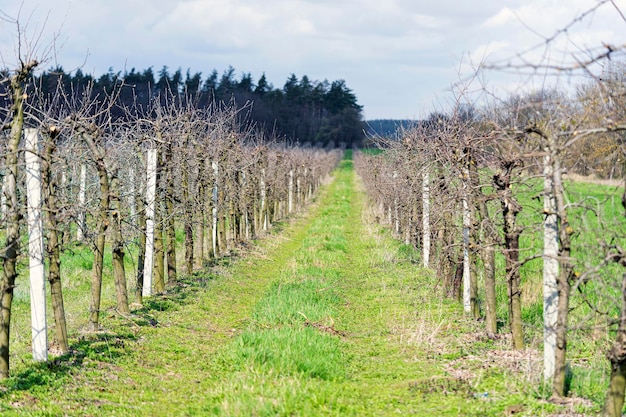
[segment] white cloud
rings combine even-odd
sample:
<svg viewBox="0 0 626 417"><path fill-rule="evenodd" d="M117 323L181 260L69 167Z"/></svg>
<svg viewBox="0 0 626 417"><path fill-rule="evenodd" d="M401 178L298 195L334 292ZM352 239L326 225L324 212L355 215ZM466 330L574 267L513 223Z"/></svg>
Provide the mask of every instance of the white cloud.
<svg viewBox="0 0 626 417"><path fill-rule="evenodd" d="M498 13L489 18L486 22L484 22L482 26L486 28L500 27L505 25L517 19L514 11L507 7L501 9Z"/></svg>
<svg viewBox="0 0 626 417"><path fill-rule="evenodd" d="M61 38L67 40L55 58L68 70L82 65L88 50L90 54L84 69L99 74L111 67L121 71L125 65L139 69L166 65L173 70L180 67L203 72L205 76L214 68L221 72L232 64L239 73L250 71L257 79L264 71L273 85L280 86L290 74L307 75L312 79L345 79L364 106L366 117L396 117L419 116L426 109L433 109L433 98L444 102L445 90L459 78L458 70L471 72L469 65L460 65L460 61L469 55L475 63L484 58L495 61L505 59L542 42L582 12L596 5L596 0L479 0L472 1L440 0L432 2L409 0L156 0L36 0L24 0L22 8L28 15L34 9L32 21L41 21L50 10L47 26L50 32L63 26ZM612 7L603 7L595 15L573 26L554 43L549 51L553 59L561 61L577 48L591 48L603 42L618 44L626 43L625 23ZM3 57L14 55L10 44L12 28L0 23L0 52ZM0 10L15 16L22 2L0 0ZM527 53L527 59L536 62L547 53L542 46ZM626 10L626 0L616 0L616 4ZM486 74L488 78L500 79L500 74Z"/></svg>

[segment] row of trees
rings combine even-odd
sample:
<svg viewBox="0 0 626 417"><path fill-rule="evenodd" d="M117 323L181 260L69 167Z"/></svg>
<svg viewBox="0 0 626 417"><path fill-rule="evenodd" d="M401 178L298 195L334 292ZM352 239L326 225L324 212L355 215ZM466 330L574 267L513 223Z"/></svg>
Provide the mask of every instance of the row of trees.
<svg viewBox="0 0 626 417"><path fill-rule="evenodd" d="M135 287L135 301L141 304L143 297L166 291L167 286L176 286L181 270L189 274L243 242L260 235L272 225L306 204L341 157L341 151L309 147L290 147L273 139L246 118L251 107L214 101L201 107L193 94L159 92L143 104L120 100L128 88L125 83L117 83L109 90L104 90L91 83L68 89L63 77L57 78L56 88L42 89L42 77L33 77L39 61L21 53L18 67L5 73L0 83L6 93L6 107L0 108L3 124L0 169L3 175L2 216L0 220L4 242L1 259L0 290L0 378L9 377L10 324L16 277L27 272L19 266L23 255L29 252L31 282L43 287L43 277L34 282L33 246L44 246L55 321L55 340L62 353L69 349L61 281L61 253L67 246L79 241L91 246L93 253L89 329L99 328L105 251L111 250L117 312L130 314L128 286ZM33 358L43 360L47 358L45 314L33 314ZM41 233L42 237L26 229L24 215L27 202ZM137 254L136 271L126 271L125 260L130 249ZM184 232L184 244L176 245L176 231ZM31 303L41 303L46 301L31 296ZM43 195L40 204L35 197L37 191ZM176 262L184 258L182 269Z"/></svg>
<svg viewBox="0 0 626 417"><path fill-rule="evenodd" d="M111 115L115 118L128 118L127 108L148 108L154 97L192 98L197 108L208 108L215 102L236 102L240 108L246 107L247 117L268 134L290 143L306 143L332 147L339 146L358 146L363 138L362 108L358 103L356 96L343 80L331 81L314 81L304 74L300 79L294 74L289 77L282 88L274 87L263 73L256 83L250 73L243 73L238 80L234 68L230 67L221 75L215 70L204 80L200 72L183 74L180 68L171 74L165 66L156 75L151 67L138 72L135 68L124 72L109 72L98 77L83 73L80 69L72 73L66 73L62 67L56 67L35 76L35 83L44 94L55 94L60 85L66 95L89 89L95 95L104 95L118 94L118 108L112 108Z"/></svg>
<svg viewBox="0 0 626 417"><path fill-rule="evenodd" d="M613 211L611 195L575 194L567 189L567 175L577 174L624 178L625 136L623 66L612 64L602 76L581 86L571 95L555 90L544 90L497 100L479 109L463 103L464 95L460 94L454 110L447 114L435 114L403 132L399 140L378 140L384 151L376 154L361 152L355 157L355 165L379 211L377 216L408 244L421 250L423 265L437 270L444 294L462 300L464 311L472 317L485 317L485 332L490 338L497 335L500 285L506 285L507 320L513 349L524 349L526 342L523 315L523 283L530 288L543 288L544 348L544 378L551 382L553 395L558 398L566 396L567 352L573 317L579 330L591 332L591 323L617 329L615 341L608 355L612 371L605 409L607 415L621 415L626 375L626 334L625 273L617 265L626 265L623 247L626 231L624 216ZM625 193L621 203L626 207Z"/></svg>

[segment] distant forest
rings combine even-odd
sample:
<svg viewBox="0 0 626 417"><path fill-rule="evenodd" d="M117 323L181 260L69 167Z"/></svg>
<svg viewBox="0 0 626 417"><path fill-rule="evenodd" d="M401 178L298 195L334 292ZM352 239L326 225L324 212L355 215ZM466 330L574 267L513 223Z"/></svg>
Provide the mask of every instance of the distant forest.
<svg viewBox="0 0 626 417"><path fill-rule="evenodd" d="M314 81L304 74L300 79L293 73L281 88L274 87L263 74L256 82L249 72L236 77L234 68L230 67L220 75L215 69L205 79L200 72L191 73L188 69L184 75L180 68L171 73L165 65L155 74L152 67L139 71L134 68L124 73L111 70L97 78L78 70L67 74L62 67L52 68L35 77L34 85L45 94L54 94L59 84L66 95L81 94L91 87L93 95L114 93L119 95L117 106L113 112L114 117L128 117L128 108L139 112L148 109L151 100L190 100L196 106L203 108L216 103L234 103L245 110L247 122L264 131L274 140L328 147L344 146L355 147L360 145L364 137L365 124L362 120L362 106L358 104L356 96L343 80L331 81Z"/></svg>
<svg viewBox="0 0 626 417"><path fill-rule="evenodd" d="M414 120L404 119L375 119L366 121L365 133L368 138L374 137L391 138L396 138L403 133L402 131L415 126L418 122Z"/></svg>

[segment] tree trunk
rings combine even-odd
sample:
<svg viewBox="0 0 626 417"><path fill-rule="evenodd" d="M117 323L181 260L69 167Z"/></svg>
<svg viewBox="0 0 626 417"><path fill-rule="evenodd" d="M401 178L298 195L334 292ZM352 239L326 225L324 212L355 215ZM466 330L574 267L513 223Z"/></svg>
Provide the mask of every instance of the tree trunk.
<svg viewBox="0 0 626 417"><path fill-rule="evenodd" d="M469 170L465 167L463 174L464 181L463 185L462 208L463 236L463 304L465 313L471 314L474 318L478 316L478 309L476 285L476 281L472 279L471 269L470 250L471 213L469 203L469 194L467 181L469 181Z"/></svg>
<svg viewBox="0 0 626 417"><path fill-rule="evenodd" d="M436 231L437 239L435 239L437 251L437 258L441 260L438 264L438 273L442 278L445 288L445 293L447 297L452 298L458 301L462 301L463 267L463 257L458 252L457 245L454 241L455 234L449 229L453 227L454 219L451 212L447 211L443 213L441 222L439 222L439 230Z"/></svg>
<svg viewBox="0 0 626 417"><path fill-rule="evenodd" d="M55 324L55 338L61 354L63 354L69 351L69 347L63 297L62 292L60 252L61 254L61 243L59 237L58 230L57 210L56 183L52 176L52 171L51 167L56 146L54 140L59 131L51 128L45 136L42 164L43 202L46 214L44 217L44 223L46 231L47 245L46 249L49 267L48 274L48 279L50 286L51 299Z"/></svg>
<svg viewBox="0 0 626 417"><path fill-rule="evenodd" d="M91 280L91 298L89 322L89 331L97 331L99 324L99 317L101 298L102 275L103 271L103 255L105 244L105 240L106 226L101 217L98 221L100 226L97 229L98 233L94 247L94 257Z"/></svg>
<svg viewBox="0 0 626 417"><path fill-rule="evenodd" d="M260 196L259 211L260 217L261 227L263 231L267 231L268 227L268 214L266 208L267 203L266 202L266 192L265 173L265 169L261 167L260 174L260 186L259 184L260 192Z"/></svg>
<svg viewBox="0 0 626 417"><path fill-rule="evenodd" d="M517 223L517 216L522 208L514 196L511 189L511 172L517 166L517 161L503 161L502 166L502 172L494 175L493 182L500 198L503 221L505 269L507 282L509 321L513 348L520 350L524 348L524 338L522 322L521 299L521 290L520 285L521 281L519 257L519 240L522 229Z"/></svg>
<svg viewBox="0 0 626 417"><path fill-rule="evenodd" d="M145 245L145 256L143 260L143 276L140 284L138 279L138 286L137 291L140 291L139 287L141 287L141 297L146 296L151 296L153 284L156 244L156 234L155 233L158 229L155 216L156 212L156 197L158 170L158 152L156 148L148 149L146 161L146 189L145 212L145 235L142 240L140 236L140 246Z"/></svg>
<svg viewBox="0 0 626 417"><path fill-rule="evenodd" d="M423 261L423 265L426 269L429 267L431 244L430 237L431 239L430 216L430 187L429 172L425 167L422 174L422 235L423 233L422 241Z"/></svg>
<svg viewBox="0 0 626 417"><path fill-rule="evenodd" d="M524 349L524 338L521 311L521 301L519 251L519 238L521 231L519 227L515 225L517 212L521 209L515 200L511 200L505 199L502 204L503 208L505 244L504 254L505 256L505 270L507 279L507 283L509 306L509 317L513 348L519 350Z"/></svg>
<svg viewBox="0 0 626 417"><path fill-rule="evenodd" d="M497 324L496 311L497 307L496 300L495 261L495 252L494 248L497 240L497 233L489 212L486 199L480 186L480 180L478 176L477 165L474 163L470 163L470 178L473 188L478 196L475 199L475 210L480 219L480 226L475 229L481 242L480 249L480 254L483 265L484 275L485 297L485 326L487 335L493 337L497 332Z"/></svg>
<svg viewBox="0 0 626 417"><path fill-rule="evenodd" d="M219 176L219 167L217 161L212 162L213 177L212 200L211 198L212 206L212 249L213 255L216 259L219 255L218 234L218 198L219 188L218 184Z"/></svg>
<svg viewBox="0 0 626 417"><path fill-rule="evenodd" d="M393 192L394 196L393 207L393 222L394 226L393 228L396 238L399 238L400 228L399 210L398 195L398 186L397 184L398 172L394 170L393 175Z"/></svg>
<svg viewBox="0 0 626 417"><path fill-rule="evenodd" d="M562 397L566 395L566 382L567 366L566 361L570 287L570 280L573 269L571 258L571 236L572 230L568 221L561 170L560 161L555 144L553 144L554 153L552 154L553 178L554 194L557 208L559 247L559 272L557 281L558 295L558 306L556 328L556 342L555 369L553 393L556 397ZM556 139L551 139L554 143Z"/></svg>
<svg viewBox="0 0 626 417"><path fill-rule="evenodd" d="M481 250L481 256L484 267L485 303L485 327L487 335L491 337L495 336L497 333L497 320L496 313L497 309L496 292L495 267L495 252L494 247L495 243L486 238L484 247ZM487 234L491 232L487 231L484 233Z"/></svg>
<svg viewBox="0 0 626 417"><path fill-rule="evenodd" d="M41 164L39 148L39 134L37 129L29 128L25 131L25 165L27 201L28 246L31 317L32 345L33 361L47 361L48 357L47 325L46 320L46 296L44 258L44 244L42 210L42 197Z"/></svg>
<svg viewBox="0 0 626 417"><path fill-rule="evenodd" d="M108 174L105 161L105 151L96 142L95 136L99 134L98 132L82 132L82 138L88 146L91 152L99 176L100 194L100 202L97 217L97 224L96 229L97 233L94 244L94 256L91 280L91 298L89 322L89 329L93 331L97 330L99 325L99 316L101 301L101 294L104 250L105 248L106 232L109 224L109 219L110 187Z"/></svg>
<svg viewBox="0 0 626 417"><path fill-rule="evenodd" d="M135 206L139 208L136 215L136 223L138 226L138 243L137 266L135 297L135 302L142 306L143 302L144 275L147 250L147 229L146 220L147 204L143 204L141 197L143 194L144 190L139 187L139 191L133 197L135 200ZM152 224L151 239L151 247L150 256L152 260L153 252L154 223ZM152 263L151 261L149 267L152 272ZM150 286L151 284L151 276L150 278Z"/></svg>
<svg viewBox="0 0 626 417"><path fill-rule="evenodd" d="M229 251L237 239L239 224L238 220L237 211L235 207L235 203L231 198L228 204L228 215L225 219L228 226L225 231L226 235L227 247ZM230 186L228 189L232 189Z"/></svg>
<svg viewBox="0 0 626 417"><path fill-rule="evenodd" d="M154 248L154 266L153 270L155 293L163 293L165 290L165 255L163 235L164 235L164 223L162 218L163 208L162 200L158 202L155 212L155 225Z"/></svg>
<svg viewBox="0 0 626 417"><path fill-rule="evenodd" d="M495 259L495 246L497 242L497 232L490 216L486 198L481 188L477 165L472 157L469 164L469 172L471 185L477 195L474 200L475 206L475 210L480 219L479 226L474 228L477 236L476 242L481 242L480 247L480 254L483 265L484 275L485 297L485 329L488 336L493 337L497 333L496 302Z"/></svg>
<svg viewBox="0 0 626 417"><path fill-rule="evenodd" d="M253 226L252 237L254 237L258 236L260 228L261 220L260 222L259 212L256 201L255 200L251 208L252 212L252 218Z"/></svg>
<svg viewBox="0 0 626 417"><path fill-rule="evenodd" d="M214 257L213 248L213 219L212 215L213 211L213 205L212 190L213 186L212 181L212 176L208 173L213 170L209 168L213 165L209 161L205 161L203 178L204 184L203 188L204 192L204 198L200 209L203 211L203 218L205 223L204 238L203 246L204 250L203 258L210 259Z"/></svg>
<svg viewBox="0 0 626 417"><path fill-rule="evenodd" d="M185 244L185 257L186 273L190 275L193 273L194 265L194 245L193 222L193 209L189 194L189 164L188 160L183 160L181 163L182 195L184 210L184 222Z"/></svg>
<svg viewBox="0 0 626 417"><path fill-rule="evenodd" d="M558 250L558 226L553 186L553 169L549 152L544 161L544 214L543 235L544 239L543 260L543 300L544 322L544 381L553 380L555 373L556 341L556 328L558 313L558 302L559 294L557 284L559 269Z"/></svg>
<svg viewBox="0 0 626 417"><path fill-rule="evenodd" d="M5 158L5 170L4 193L6 200L5 227L5 246L2 261L2 274L0 281L0 379L9 378L9 349L11 312L15 283L17 275L16 266L19 252L20 224L21 216L17 190L18 168L18 158L19 144L22 134L24 119L24 105L23 100L25 95L23 86L33 69L38 64L35 60L23 65L11 79L9 89L12 97L10 129Z"/></svg>
<svg viewBox="0 0 626 417"><path fill-rule="evenodd" d="M461 290L463 282L463 277L464 265L461 259L460 261L455 264L455 271L451 285L451 291L450 293L451 297L458 301L462 300L461 299Z"/></svg>
<svg viewBox="0 0 626 417"><path fill-rule="evenodd" d="M172 144L168 142L165 147L164 158L165 192L165 217L164 222L166 239L167 261L167 269L168 285L175 285L177 278L177 268L176 251L175 247L176 243L175 226L174 201L174 182L172 160Z"/></svg>
<svg viewBox="0 0 626 417"><path fill-rule="evenodd" d="M125 251L124 250L124 241L122 235L122 220L119 193L119 180L117 174L117 170L112 171L110 187L111 220L112 230L111 236L112 240L112 261L116 294L117 308L120 313L125 314L130 314L128 299L126 276L124 262Z"/></svg>
<svg viewBox="0 0 626 417"><path fill-rule="evenodd" d="M205 160L201 157L198 164L198 172L196 184L197 202L194 209L195 213L195 229L194 252L195 250L194 259L195 267L199 269L202 268L205 256L205 226L206 216L204 208L205 206L207 185L207 181L205 169Z"/></svg>
<svg viewBox="0 0 626 417"><path fill-rule="evenodd" d="M291 214L293 211L293 205L294 199L293 200L294 179L294 174L293 169L290 169L288 176L288 214Z"/></svg>
<svg viewBox="0 0 626 417"><path fill-rule="evenodd" d="M411 240L413 225L413 220L415 213L415 207L411 206L410 210L405 210L405 224L403 228L404 236L404 243L407 247L412 243Z"/></svg>
<svg viewBox="0 0 626 417"><path fill-rule="evenodd" d="M463 310L467 313L471 313L472 309L472 287L470 283L470 273L469 248L470 220L471 222L469 207L467 201L467 197L464 197L461 202L463 209Z"/></svg>
<svg viewBox="0 0 626 417"><path fill-rule="evenodd" d="M165 290L165 257L164 236L165 232L164 205L164 191L162 170L163 170L163 151L157 147L157 165L155 181L156 183L155 200L155 225L154 248L154 266L153 270L154 282L154 286L156 293L163 293Z"/></svg>
<svg viewBox="0 0 626 417"><path fill-rule="evenodd" d="M607 355L611 365L611 373L609 382L609 386L604 406L603 415L610 417L617 417L622 416L623 407L626 390L626 274L622 275L622 300L620 316L620 320L614 344ZM625 261L622 254L621 264Z"/></svg>
<svg viewBox="0 0 626 417"><path fill-rule="evenodd" d="M611 372L607 394L603 411L603 415L609 417L618 417L622 415L626 390L626 272L622 276L621 291L622 297L621 301L620 320L614 343L607 355L611 365ZM615 259L622 267L626 267L626 253L619 251L616 255ZM626 187L622 196L622 207L626 210Z"/></svg>
<svg viewBox="0 0 626 417"><path fill-rule="evenodd" d="M223 251L227 251L228 249L227 233L228 215L227 211L224 209L220 220L218 223L218 247L221 253L223 247ZM220 199L219 201L225 204L223 197L223 190L220 194Z"/></svg>
<svg viewBox="0 0 626 417"><path fill-rule="evenodd" d="M299 210L303 205L303 197L302 193L301 184L300 169L297 169L296 174L296 210Z"/></svg>
<svg viewBox="0 0 626 417"><path fill-rule="evenodd" d="M78 221L76 233L76 238L78 242L83 242L86 229L86 206L85 208L86 201L86 189L87 167L83 162L80 166L79 191L79 206Z"/></svg>
<svg viewBox="0 0 626 417"><path fill-rule="evenodd" d="M134 229L138 227L137 222L137 203L136 196L138 195L138 191L136 186L138 182L135 176L135 169L131 165L128 169L128 183L129 185L127 193L127 201L129 208L129 223L132 227Z"/></svg>

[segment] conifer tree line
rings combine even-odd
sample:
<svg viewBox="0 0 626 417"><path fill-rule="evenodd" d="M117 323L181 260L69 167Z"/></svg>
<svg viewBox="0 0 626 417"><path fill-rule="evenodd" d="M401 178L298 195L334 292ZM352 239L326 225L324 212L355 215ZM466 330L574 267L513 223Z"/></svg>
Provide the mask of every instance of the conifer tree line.
<svg viewBox="0 0 626 417"><path fill-rule="evenodd" d="M215 102L232 102L240 108L246 107L246 119L255 124L256 128L283 141L325 147L357 147L363 138L362 108L356 96L343 80L329 81L313 81L306 74L299 78L292 73L282 87L274 87L263 73L256 81L250 73L243 73L238 77L232 65L220 75L217 70L213 70L205 79L200 71L193 73L188 69L184 75L180 68L171 73L165 65L156 74L153 68L116 72L112 69L98 77L84 73L79 69L67 74L61 66L57 66L34 76L33 82L43 94L56 94L60 85L64 94L77 94L88 89L94 95L106 95L117 94L116 106L112 108L110 113L113 118L128 118L128 108L147 108L154 97L179 99L183 96L192 100L197 108L208 108Z"/></svg>
<svg viewBox="0 0 626 417"><path fill-rule="evenodd" d="M546 89L494 99L479 107L462 93L450 112L432 113L428 118L401 131L397 138L374 138L380 151L356 153L355 168L363 179L379 222L390 228L408 246L415 249L423 266L434 270L438 278L435 293L459 300L467 317L481 320L485 338L509 338L511 349L543 348L543 375L536 375L537 385L546 380L555 399L567 397L570 374L568 352L593 339L594 346L608 354L610 373L604 414L614 416L622 414L626 373L626 261L624 249L626 241L626 193L624 189L626 150L625 83L626 65L613 63L601 75L577 86L573 92ZM590 177L597 182L612 180L613 187L581 186L571 179Z"/></svg>
<svg viewBox="0 0 626 417"><path fill-rule="evenodd" d="M341 149L291 145L273 136L260 124L251 120L252 104L238 105L236 100L223 101L175 86L174 80L167 77L168 88L143 89L129 84L136 73L126 74L130 80L119 81L108 76L96 81L80 74L35 74L40 62L27 54L19 58L17 67L6 70L0 80L0 87L6 94L0 107L2 150L0 162L2 185L1 211L0 330L0 379L9 377L11 313L15 289L36 285L44 300L30 301L46 303L43 279L34 282L33 265L38 262L49 284L54 324L54 343L62 354L69 350L68 329L64 313L62 252L87 246L93 255L90 282L88 330L100 329L103 281L114 282L116 311L124 316L131 313L130 305L179 285L181 274L190 274L268 231L273 224L304 208L343 155ZM33 314L33 359L46 361L48 345L46 319ZM348 90L343 83L333 84L323 93L345 95ZM33 258L33 247L41 247L42 259ZM32 190L41 194L41 203L33 197ZM331 107L320 107L320 112L331 112ZM235 86L224 82L216 87ZM107 254L111 256L110 264L104 261ZM42 235L32 233L31 225Z"/></svg>

